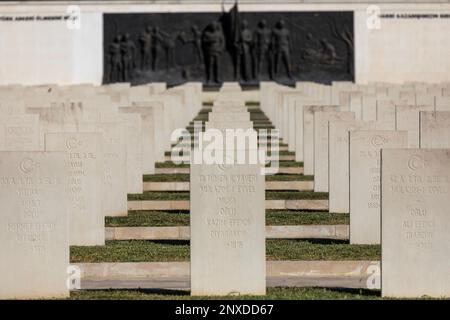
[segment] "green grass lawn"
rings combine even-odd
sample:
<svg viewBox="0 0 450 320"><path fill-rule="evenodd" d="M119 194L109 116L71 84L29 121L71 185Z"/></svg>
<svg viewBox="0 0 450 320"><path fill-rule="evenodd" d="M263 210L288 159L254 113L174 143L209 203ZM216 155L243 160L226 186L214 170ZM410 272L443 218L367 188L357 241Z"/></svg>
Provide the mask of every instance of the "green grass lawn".
<svg viewBox="0 0 450 320"><path fill-rule="evenodd" d="M310 199L308 200L328 199L328 193L321 192L305 191L266 191L266 200L299 200ZM167 192L158 192L148 191L141 194L128 194L128 200L132 201L141 200L189 200L190 196L189 192L182 191L178 192L173 191Z"/></svg>
<svg viewBox="0 0 450 320"><path fill-rule="evenodd" d="M89 290L75 291L71 292L70 299L76 300L83 299L90 300L94 299L103 300L196 300L220 299L231 300L245 300L249 299L262 300L270 300L274 299L279 300L355 300L380 299L380 290L354 289L339 289L317 288L300 288L276 287L274 288L267 288L267 296L246 296L206 297L197 296L192 298L189 294L189 291L173 290L144 289L134 290Z"/></svg>
<svg viewBox="0 0 450 320"><path fill-rule="evenodd" d="M180 164L176 164L172 162L168 161L164 162L156 162L155 164L155 168L189 168L189 164L182 163Z"/></svg>
<svg viewBox="0 0 450 320"><path fill-rule="evenodd" d="M105 246L94 246L88 247L72 246L70 250L71 263L88 262L152 262L175 261L188 261L190 253L189 241L157 241L131 240L129 241L107 241ZM334 240L318 240L314 239L306 240L280 240L266 240L266 256L267 260L379 260L380 254L380 245L350 245L348 241Z"/></svg>
<svg viewBox="0 0 450 320"><path fill-rule="evenodd" d="M186 182L190 181L190 174L150 174L143 176L143 181L148 182ZM313 181L315 177L311 175L295 174L277 174L275 175L269 175L265 176L265 181Z"/></svg>
<svg viewBox="0 0 450 320"><path fill-rule="evenodd" d="M105 217L105 223L106 227L128 227L173 226L188 226L190 223L190 217L188 212L184 211L173 212L155 211L134 211L129 213L127 217ZM327 224L331 225L340 224L349 224L349 214L321 212L313 212L286 210L282 211L270 210L266 210L266 225L320 225Z"/></svg>

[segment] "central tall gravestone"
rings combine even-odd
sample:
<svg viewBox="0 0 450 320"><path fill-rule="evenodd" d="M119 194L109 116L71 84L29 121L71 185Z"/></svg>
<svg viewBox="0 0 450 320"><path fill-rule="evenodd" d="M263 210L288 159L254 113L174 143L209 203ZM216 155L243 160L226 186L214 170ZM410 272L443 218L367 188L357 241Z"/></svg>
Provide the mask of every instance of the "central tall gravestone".
<svg viewBox="0 0 450 320"><path fill-rule="evenodd" d="M190 167L191 257L191 295L222 295L243 294L262 295L266 293L265 266L265 178L261 173L262 166L257 163L251 163L247 155L244 162L237 161L236 152L244 152L248 154L256 150L239 150L235 147L230 149L223 148L224 155L221 161L210 164L193 162ZM211 122L207 127L212 127L224 133L229 122ZM198 149L193 152L203 152ZM204 139L202 134L199 139Z"/></svg>
<svg viewBox="0 0 450 320"><path fill-rule="evenodd" d="M0 152L0 202L2 206L0 213L0 299L57 298L69 297L69 291L66 285L69 256L68 203L65 191L67 172L65 164L66 156L64 152Z"/></svg>
<svg viewBox="0 0 450 320"><path fill-rule="evenodd" d="M392 149L382 151L382 223L381 227L382 253L382 295L394 297L421 297L425 295L433 297L450 297L450 149Z"/></svg>

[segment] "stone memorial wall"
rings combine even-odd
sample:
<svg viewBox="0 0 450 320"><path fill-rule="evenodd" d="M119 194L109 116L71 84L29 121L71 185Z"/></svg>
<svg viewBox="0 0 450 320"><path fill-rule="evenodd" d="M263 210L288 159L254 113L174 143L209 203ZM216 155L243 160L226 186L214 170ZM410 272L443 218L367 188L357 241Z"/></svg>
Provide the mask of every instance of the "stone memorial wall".
<svg viewBox="0 0 450 320"><path fill-rule="evenodd" d="M163 2L158 4L134 2L127 3L79 2L78 11L68 12L67 5L52 1L22 4L20 12L8 4L1 5L0 36L2 47L0 61L7 61L0 70L0 84L33 84L50 83L63 84L86 83L98 84L123 77L125 69L129 78L133 74L134 83L171 79L173 84L192 80L206 81L205 58L211 57L215 61L214 55L205 55L204 40L202 34L211 22L218 21L221 30L228 35L229 18L220 19L224 12L229 12L234 4L212 0L177 3ZM291 55L292 65L291 73L295 79L309 80L353 79L359 83L382 81L400 82L409 81L450 81L450 63L446 57L448 42L443 40L450 30L449 3L388 3L351 1L343 3L309 2L296 3L279 1L275 7L272 3L250 3L240 0L238 8L251 31L257 30L259 21L265 19L269 29L277 29L276 25L282 19L293 40ZM220 77L224 80L234 80L237 68L243 81L250 73L250 82L254 84L258 77L243 69L258 69L260 63L252 64L265 58L262 50L258 59L252 54L250 60L247 46L235 47L229 36L223 36L226 46L220 47ZM116 63L127 66L113 76L110 71ZM286 68L280 68L278 80L287 82ZM285 56L284 49L279 47L270 56ZM240 56L238 69L235 49L246 53ZM316 18L320 21L318 28L311 24ZM348 68L354 63L354 78ZM149 33L154 33L156 41L150 41ZM270 79L269 74L265 72L260 79ZM154 60L152 52L158 52ZM345 15L345 22L339 20ZM122 62L122 53L126 56ZM333 19L338 22L335 27Z"/></svg>

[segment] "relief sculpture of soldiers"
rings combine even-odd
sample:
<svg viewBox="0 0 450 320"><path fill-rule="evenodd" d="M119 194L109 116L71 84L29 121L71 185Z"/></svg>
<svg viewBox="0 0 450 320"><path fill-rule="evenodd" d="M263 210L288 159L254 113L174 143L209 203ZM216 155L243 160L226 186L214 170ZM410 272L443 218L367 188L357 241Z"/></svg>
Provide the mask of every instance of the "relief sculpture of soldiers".
<svg viewBox="0 0 450 320"><path fill-rule="evenodd" d="M190 81L199 81L206 85L216 86L225 81L238 81L243 85L253 86L262 81L274 81L287 85L295 85L295 81L312 81L324 83L335 81L354 81L353 12L294 12L273 14L265 12L239 12L236 5L231 11L208 13L148 13L104 14L104 52L105 56L104 83L129 82L136 84L151 82L165 82L169 85L175 85Z"/></svg>
<svg viewBox="0 0 450 320"><path fill-rule="evenodd" d="M223 52L225 45L225 39L220 25L216 20L206 27L202 37L202 42L204 50L205 59L206 75L206 79L207 83L211 83L212 81L216 83L220 83L219 78L219 70L220 58Z"/></svg>

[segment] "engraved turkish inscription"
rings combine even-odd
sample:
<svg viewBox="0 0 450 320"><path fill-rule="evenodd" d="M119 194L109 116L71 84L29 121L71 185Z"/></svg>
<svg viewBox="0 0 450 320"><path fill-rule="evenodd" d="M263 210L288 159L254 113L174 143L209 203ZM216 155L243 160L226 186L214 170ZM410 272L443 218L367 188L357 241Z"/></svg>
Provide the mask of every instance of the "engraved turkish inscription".
<svg viewBox="0 0 450 320"><path fill-rule="evenodd" d="M372 131L357 131L349 132L350 160L349 164L350 172L350 242L353 244L380 244L380 149L391 148L407 147L407 131Z"/></svg>
<svg viewBox="0 0 450 320"><path fill-rule="evenodd" d="M2 208L0 215L0 299L67 297L69 292L66 286L67 275L66 271L69 264L68 219L67 209L69 205L65 189L67 172L65 165L65 154L52 152L48 153L38 152L0 152L0 201Z"/></svg>
<svg viewBox="0 0 450 320"><path fill-rule="evenodd" d="M251 294L265 294L265 241L264 176L260 175L260 166L251 164L227 165L201 165L191 164L191 291L193 295L226 295L232 293Z"/></svg>
<svg viewBox="0 0 450 320"><path fill-rule="evenodd" d="M68 173L66 190L68 194L70 203L69 209L70 231L70 245L104 245L104 214L102 210L102 198L101 194L103 173L103 153L102 148L103 142L101 134L97 133L51 133L45 135L45 145L46 151L66 151L66 165Z"/></svg>
<svg viewBox="0 0 450 320"><path fill-rule="evenodd" d="M393 149L382 151L382 223L381 227L382 255L382 296L411 297L420 297L424 295L435 297L450 297L450 232L450 218L448 211L450 204L450 149Z"/></svg>

